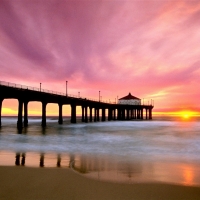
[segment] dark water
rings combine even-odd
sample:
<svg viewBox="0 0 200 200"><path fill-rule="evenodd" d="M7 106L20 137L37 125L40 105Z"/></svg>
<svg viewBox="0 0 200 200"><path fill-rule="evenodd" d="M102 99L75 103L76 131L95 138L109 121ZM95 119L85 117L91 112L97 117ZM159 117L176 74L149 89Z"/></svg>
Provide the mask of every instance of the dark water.
<svg viewBox="0 0 200 200"><path fill-rule="evenodd" d="M199 119L186 120L179 118L168 118L158 117L151 121L117 121L107 122L70 124L68 119L65 120L63 125L58 125L57 118L53 117L48 119L46 128L41 128L41 118L37 117L29 118L29 126L19 134L16 128L16 118L8 117L2 117L2 127L0 130L0 165L21 165L33 167L62 167L71 168L79 173L92 178L96 178L100 180L105 180L121 182L148 182L157 181L191 185L200 185L200 123Z"/></svg>

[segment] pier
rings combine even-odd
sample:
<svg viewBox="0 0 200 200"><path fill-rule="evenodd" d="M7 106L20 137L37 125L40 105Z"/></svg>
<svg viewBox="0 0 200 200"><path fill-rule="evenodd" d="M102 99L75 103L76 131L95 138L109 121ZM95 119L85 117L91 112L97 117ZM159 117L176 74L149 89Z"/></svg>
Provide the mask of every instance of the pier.
<svg viewBox="0 0 200 200"><path fill-rule="evenodd" d="M92 122L118 120L131 120L135 119L140 120L152 120L152 113L153 105L125 105L116 103L104 102L99 100L95 100L87 98L83 98L79 96L70 95L58 92L56 92L39 88L32 87L11 83L0 81L0 126L2 125L1 121L2 103L4 99L18 99L18 114L17 127L20 131L24 127L28 127L28 102L34 101L41 102L42 108L41 124L44 128L46 125L46 107L48 103L53 103L57 104L59 109L58 116L58 123L61 124L63 123L62 105L71 105L71 114L70 112L71 119L71 123L76 123L77 114L76 109L77 106L81 106L82 110L82 122Z"/></svg>

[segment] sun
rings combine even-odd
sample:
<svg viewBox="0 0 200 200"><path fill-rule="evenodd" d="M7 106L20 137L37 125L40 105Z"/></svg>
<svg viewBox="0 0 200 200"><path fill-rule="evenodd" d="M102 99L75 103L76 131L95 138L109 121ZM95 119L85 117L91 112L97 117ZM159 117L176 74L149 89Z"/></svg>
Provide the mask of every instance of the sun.
<svg viewBox="0 0 200 200"><path fill-rule="evenodd" d="M184 113L183 116L183 118L187 119L191 116L187 113Z"/></svg>
<svg viewBox="0 0 200 200"><path fill-rule="evenodd" d="M193 115L193 112L191 111L184 110L186 111L180 111L176 112L176 115L180 117L185 120L189 120Z"/></svg>
<svg viewBox="0 0 200 200"><path fill-rule="evenodd" d="M179 115L184 119L187 120L196 115L195 114L193 111L181 111L180 113L179 111Z"/></svg>

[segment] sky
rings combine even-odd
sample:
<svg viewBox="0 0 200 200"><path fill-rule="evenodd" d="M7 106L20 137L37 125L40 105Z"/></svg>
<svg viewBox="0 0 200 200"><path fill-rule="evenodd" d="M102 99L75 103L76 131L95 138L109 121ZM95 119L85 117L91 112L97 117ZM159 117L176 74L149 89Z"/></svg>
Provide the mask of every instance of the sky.
<svg viewBox="0 0 200 200"><path fill-rule="evenodd" d="M200 97L199 86L200 66L200 4L199 0L156 1L148 0L143 1L131 0L78 0L64 1L50 0L46 1L40 0L14 0L0 0L0 81L4 81L36 87L42 82L42 88L62 92L66 92L66 81L68 81L67 89L69 94L76 95L80 92L80 96L97 99L101 91L102 100L113 101L116 99L125 96L129 93L143 100L147 103L154 99L154 112L177 112L186 110L199 113L200 109L198 101ZM8 110L12 103L8 101L4 106L4 111ZM32 109L39 109L39 105L35 104Z"/></svg>

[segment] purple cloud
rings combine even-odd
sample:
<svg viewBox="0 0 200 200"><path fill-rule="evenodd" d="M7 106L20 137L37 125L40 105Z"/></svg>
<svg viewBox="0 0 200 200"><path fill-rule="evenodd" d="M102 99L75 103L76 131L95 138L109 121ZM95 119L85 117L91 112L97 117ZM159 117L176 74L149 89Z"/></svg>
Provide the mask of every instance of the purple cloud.
<svg viewBox="0 0 200 200"><path fill-rule="evenodd" d="M76 92L80 90L84 91L85 95L94 96L97 90L103 90L109 99L117 95L122 96L131 91L137 95L141 96L150 96L160 91L168 90L168 88L179 88L186 97L188 92L183 90L182 86L186 84L198 96L195 85L198 81L199 59L200 49L197 44L200 40L199 16L200 10L200 5L198 1L152 1L47 1L23 1L25 0L14 1L2 0L0 6L0 67L1 71L0 80L22 82L25 84L37 84L41 81L48 83L49 90L54 85L62 86L66 79L71 83L72 91ZM171 91L170 99L176 98L176 94ZM164 98L169 99L169 95Z"/></svg>

